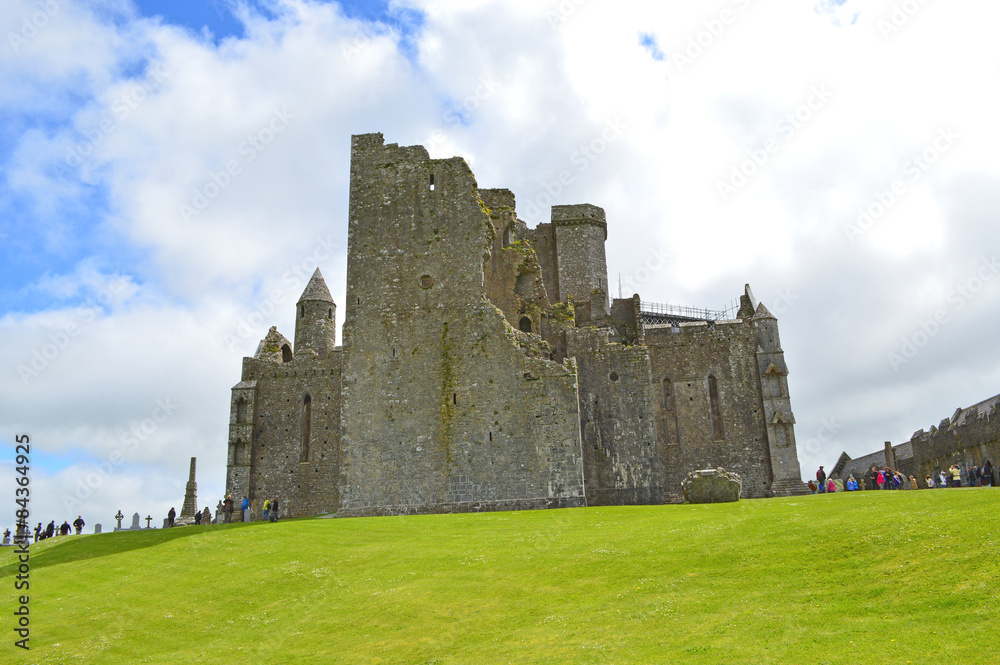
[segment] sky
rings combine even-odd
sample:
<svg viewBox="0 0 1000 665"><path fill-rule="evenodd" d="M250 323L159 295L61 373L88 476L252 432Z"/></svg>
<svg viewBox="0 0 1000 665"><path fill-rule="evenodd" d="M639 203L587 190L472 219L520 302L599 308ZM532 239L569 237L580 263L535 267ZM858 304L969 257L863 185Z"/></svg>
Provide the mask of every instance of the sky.
<svg viewBox="0 0 1000 665"><path fill-rule="evenodd" d="M381 131L389 143L425 145L434 158L465 157L481 186L512 189L520 217L531 226L548 220L550 205L588 202L607 210L609 281L645 301L724 309L747 284L780 321L802 473L894 443L1000 391L1000 269L998 92L1000 7L978 1L724 0L708 3L584 0L392 0L388 2L290 0L179 2L0 0L0 453L0 473L15 486L15 436L30 435L31 522L86 520L110 528L117 510L161 518L182 504L190 457L197 457L199 504L215 506L224 489L230 389L270 325L291 336L295 302L317 265L339 304L343 302L350 135ZM13 525L14 497L9 495L0 523Z"/></svg>

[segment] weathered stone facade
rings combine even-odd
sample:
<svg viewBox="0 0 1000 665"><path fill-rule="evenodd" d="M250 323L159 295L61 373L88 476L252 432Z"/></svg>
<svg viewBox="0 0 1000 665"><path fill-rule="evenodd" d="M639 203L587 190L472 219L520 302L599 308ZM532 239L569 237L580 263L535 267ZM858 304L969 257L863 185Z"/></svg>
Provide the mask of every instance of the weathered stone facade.
<svg viewBox="0 0 1000 665"><path fill-rule="evenodd" d="M931 474L937 481L937 474L955 464L961 468L963 486L966 482L966 471L973 466L983 467L988 459L993 466L1000 461L1000 395L996 395L973 406L957 409L950 418L942 419L936 426L932 425L928 431L922 429L913 433L910 440L896 445L886 442L881 450L859 458L853 459L844 451L830 473L830 477L845 479L853 475L860 482L865 478L868 489L872 489L869 474L872 464L880 468L888 467L916 479L920 488L927 488L925 477Z"/></svg>
<svg viewBox="0 0 1000 665"><path fill-rule="evenodd" d="M284 515L358 515L491 510L680 501L680 483L691 469L725 466L744 477L744 497L805 491L799 476L783 360L774 317L747 292L736 320L715 321L676 317L645 324L638 296L609 303L605 248L607 223L603 209L590 205L553 206L551 222L530 229L516 217L514 194L504 189L480 189L463 158L431 160L423 147L386 145L379 133L352 138L346 303L342 347L335 346L335 305L318 269L297 304L294 346L272 327L252 358L244 358L242 380L232 390L227 493L258 500L277 496Z"/></svg>

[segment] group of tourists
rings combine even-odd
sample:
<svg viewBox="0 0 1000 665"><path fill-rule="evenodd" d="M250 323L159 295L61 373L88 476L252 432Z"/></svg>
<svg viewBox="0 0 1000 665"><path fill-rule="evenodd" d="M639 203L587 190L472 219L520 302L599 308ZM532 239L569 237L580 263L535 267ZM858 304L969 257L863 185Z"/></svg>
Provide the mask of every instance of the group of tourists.
<svg viewBox="0 0 1000 665"><path fill-rule="evenodd" d="M928 489L952 487L992 487L997 485L993 466L987 459L981 467L969 463L964 472L958 464L953 464L947 471L941 470L936 474L927 474L923 480ZM860 482L852 475L843 483L844 491L920 489L917 479L912 475L907 476L886 466L881 468L873 464L867 478L862 478ZM833 478L828 478L822 465L816 473L816 481L810 480L808 486L812 493L833 493L839 490Z"/></svg>
<svg viewBox="0 0 1000 665"><path fill-rule="evenodd" d="M80 535L85 524L82 516L78 516L78 518L73 522L71 527L69 522L65 521L61 525L57 527L54 520L50 522L47 526L43 527L39 522L34 529L34 543L58 535L69 535L74 527L76 535Z"/></svg>
<svg viewBox="0 0 1000 665"><path fill-rule="evenodd" d="M946 471L941 469L935 477L929 474L925 476L925 482L929 488L960 487L964 486L973 487L992 487L996 485L996 480L993 467L990 461L986 460L981 468L977 465L968 464L964 475L960 465L954 464Z"/></svg>
<svg viewBox="0 0 1000 665"><path fill-rule="evenodd" d="M279 503L277 497L265 498L262 507L262 511L261 515L262 521L276 522L279 517ZM256 513L256 499L252 503L248 497L244 497L241 504L241 521L248 522L255 521ZM235 501L231 494L228 494L223 501L224 515L224 523L231 523L235 505Z"/></svg>

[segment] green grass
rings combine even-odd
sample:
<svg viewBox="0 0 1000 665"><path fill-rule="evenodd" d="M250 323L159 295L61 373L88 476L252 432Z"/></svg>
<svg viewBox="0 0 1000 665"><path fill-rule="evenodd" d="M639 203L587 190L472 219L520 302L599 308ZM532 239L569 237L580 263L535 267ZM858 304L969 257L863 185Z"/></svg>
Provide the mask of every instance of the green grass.
<svg viewBox="0 0 1000 665"><path fill-rule="evenodd" d="M504 513L293 521L58 538L31 547L31 652L12 647L11 617L14 606L12 547L0 552L0 612L5 617L0 662L75 663L495 663L809 663L876 662L880 663L993 662L997 657L1000 605L997 600L1000 489L874 492L749 501L723 505L616 507Z"/></svg>

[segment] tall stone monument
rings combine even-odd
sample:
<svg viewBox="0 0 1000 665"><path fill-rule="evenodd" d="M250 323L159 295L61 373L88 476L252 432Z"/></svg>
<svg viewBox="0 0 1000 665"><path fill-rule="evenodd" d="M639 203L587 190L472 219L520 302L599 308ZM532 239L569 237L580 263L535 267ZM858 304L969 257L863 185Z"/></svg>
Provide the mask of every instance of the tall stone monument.
<svg viewBox="0 0 1000 665"><path fill-rule="evenodd" d="M197 511L197 499L196 494L197 488L197 484L195 480L196 470L196 457L192 457L190 463L189 479L187 483L185 496L179 518L175 520L175 524L193 524L196 511Z"/></svg>

